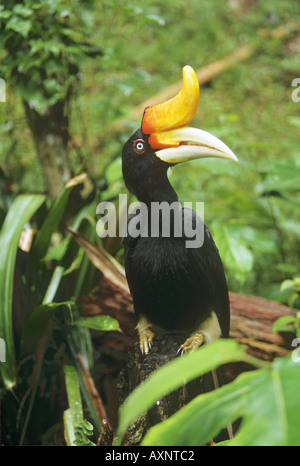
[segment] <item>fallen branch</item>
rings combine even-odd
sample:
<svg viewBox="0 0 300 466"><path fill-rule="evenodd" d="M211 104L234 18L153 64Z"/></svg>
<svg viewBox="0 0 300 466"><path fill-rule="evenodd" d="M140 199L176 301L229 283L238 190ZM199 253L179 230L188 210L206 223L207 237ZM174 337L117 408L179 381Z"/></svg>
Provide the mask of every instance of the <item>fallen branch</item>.
<svg viewBox="0 0 300 466"><path fill-rule="evenodd" d="M259 297L247 296L234 293L230 293L231 315L231 326L230 337L235 339L240 343L246 345L249 353L261 359L272 361L276 357L281 357L287 355L291 350L291 334L279 334L272 331L273 325L279 317L287 315L295 316L295 312L287 306L271 301Z"/></svg>
<svg viewBox="0 0 300 466"><path fill-rule="evenodd" d="M291 335L275 333L272 330L274 322L280 317L286 315L295 315L295 312L287 306L258 297L247 296L230 292L231 314L231 324L230 337L247 346L248 353L254 356L267 361L271 361L276 357L281 357L287 355L291 350ZM117 333L112 336L106 334L100 336L99 344L106 346L113 348L124 345L124 352L129 346L133 346L137 339L135 328L136 322L133 310L132 300L130 294L113 286L107 281L103 281L100 285L100 291L97 295L85 297L81 297L80 301L83 312L87 317L98 314L109 315L119 320L123 334Z"/></svg>

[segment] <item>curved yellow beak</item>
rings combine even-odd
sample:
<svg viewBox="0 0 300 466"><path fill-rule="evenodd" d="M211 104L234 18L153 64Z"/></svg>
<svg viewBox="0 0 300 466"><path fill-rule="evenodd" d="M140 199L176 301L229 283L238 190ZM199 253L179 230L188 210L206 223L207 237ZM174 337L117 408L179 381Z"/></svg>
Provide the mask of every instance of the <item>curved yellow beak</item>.
<svg viewBox="0 0 300 466"><path fill-rule="evenodd" d="M198 158L209 157L214 157L225 158L236 161L238 160L234 153L224 143L214 136L207 132L199 129L186 126L194 117L197 110L200 96L199 84L195 71L189 66L183 67L183 86L179 93L173 98L167 101L145 109L142 121L142 130L145 135L148 135L148 141L150 145L156 152L156 156L162 160L168 163L174 164Z"/></svg>

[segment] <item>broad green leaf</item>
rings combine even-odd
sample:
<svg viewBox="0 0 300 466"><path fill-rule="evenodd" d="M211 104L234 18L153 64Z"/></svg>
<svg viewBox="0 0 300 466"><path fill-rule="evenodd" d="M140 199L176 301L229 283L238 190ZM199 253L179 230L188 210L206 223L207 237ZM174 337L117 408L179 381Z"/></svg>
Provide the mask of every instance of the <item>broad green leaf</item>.
<svg viewBox="0 0 300 466"><path fill-rule="evenodd" d="M79 325L85 327L95 330L104 331L113 331L120 330L118 321L110 316L98 315L97 316L93 316L85 319L80 319L74 322L75 325Z"/></svg>
<svg viewBox="0 0 300 466"><path fill-rule="evenodd" d="M300 395L299 391L300 377L300 364L292 360L291 355L287 357L275 360L272 365L240 375L236 380L212 392L200 395L167 420L151 428L146 435L143 441L143 445L159 446L163 445L180 446L192 446L204 445L224 428L241 417L242 421L235 437L227 442L227 445L248 446L300 446L300 411L295 407L300 406Z"/></svg>
<svg viewBox="0 0 300 466"><path fill-rule="evenodd" d="M248 358L243 348L238 345L234 340L220 340L202 347L193 353L184 355L162 367L156 371L131 394L120 409L120 419L118 435L123 435L127 428L156 402L165 395L178 388L182 385L194 379L215 369L220 365L229 362L244 360Z"/></svg>
<svg viewBox="0 0 300 466"><path fill-rule="evenodd" d="M275 360L271 368L257 371L256 376L251 381L243 415L241 427L236 436L229 444L239 446L300 446L300 394L299 390L300 382L300 364L292 360L291 356Z"/></svg>
<svg viewBox="0 0 300 466"><path fill-rule="evenodd" d="M242 233L239 232L235 225L224 225L216 222L213 227L213 236L220 253L221 258L225 265L240 283L244 282L248 274L252 271L253 265L253 255L249 247L249 243L247 239L244 239Z"/></svg>
<svg viewBox="0 0 300 466"><path fill-rule="evenodd" d="M13 289L13 284L15 263L19 240L24 224L30 220L32 216L45 201L45 196L41 195L20 195L13 202L2 226L0 237L0 337L5 341L6 347L6 362L0 364L0 369L4 384L7 389L11 389L16 383L16 365L13 332L12 311Z"/></svg>
<svg viewBox="0 0 300 466"><path fill-rule="evenodd" d="M245 241L252 249L256 249L259 251L270 254L275 254L277 251L277 247L275 241L270 238L268 234L249 226L231 225L231 233L241 236Z"/></svg>
<svg viewBox="0 0 300 466"><path fill-rule="evenodd" d="M228 425L239 418L243 411L245 401L245 397L249 390L248 386L243 377L241 377L233 384L229 384L219 389L199 396L192 400L189 404L165 421L155 426L149 430L144 439L142 445L163 446L174 446L178 445L191 446L198 446L206 444L217 435ZM254 374L248 373L246 379L251 379Z"/></svg>

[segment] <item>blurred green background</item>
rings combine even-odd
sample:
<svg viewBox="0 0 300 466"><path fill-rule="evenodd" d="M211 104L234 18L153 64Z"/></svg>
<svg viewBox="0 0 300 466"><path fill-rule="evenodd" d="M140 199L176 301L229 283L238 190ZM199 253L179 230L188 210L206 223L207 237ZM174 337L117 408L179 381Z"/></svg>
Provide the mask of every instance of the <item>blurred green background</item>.
<svg viewBox="0 0 300 466"><path fill-rule="evenodd" d="M249 56L232 64L201 86L200 106L192 125L213 133L227 144L239 158L238 164L220 160L204 159L174 168L169 175L181 201L205 201L205 221L212 232L222 257L230 290L276 300L298 306L298 290L300 223L300 102L292 101L293 79L300 77L300 3L296 0L227 0L210 2L197 0L145 1L106 0L96 1L30 0L16 1L6 0L0 4L0 77L6 80L6 102L0 102L0 228L3 224L2 241L13 235L4 221L19 195L38 194L43 195L32 208L37 214L31 222L25 217L27 227L39 230L50 221L49 238L44 234L35 248L36 267L29 272L21 263L20 271L27 295L22 308L27 316L40 305L62 302L68 307L81 295L90 295L97 285L97 275L91 264L78 249L73 249L59 222L72 226L89 239L102 246L95 234L97 201L116 200L119 193L127 193L122 178L120 157L123 144L140 124L142 113L135 111L141 103L180 80L183 66L188 64L196 70L223 59L246 45L252 47ZM9 321L2 325L11 336L13 365L25 355L17 338L24 342L24 326L27 341L33 328L22 322L17 337ZM71 320L67 310L62 321L56 322L59 337L55 344L51 343L49 361L56 355L56 364L61 365L66 357L64 352L65 324ZM89 176L68 207L66 190L59 191L69 178L85 171ZM19 397L26 406L27 370L19 386ZM61 274L54 292L46 295L52 282L57 265ZM9 398L7 414L8 426L17 409ZM118 246L109 250L122 264L124 251ZM27 435L28 415L21 436L28 443L38 437ZM78 338L72 333L73 345L78 345ZM85 334L88 356L89 335ZM57 164L52 175L49 166ZM8 302L3 290L2 303ZM15 377L10 373L7 384Z"/></svg>

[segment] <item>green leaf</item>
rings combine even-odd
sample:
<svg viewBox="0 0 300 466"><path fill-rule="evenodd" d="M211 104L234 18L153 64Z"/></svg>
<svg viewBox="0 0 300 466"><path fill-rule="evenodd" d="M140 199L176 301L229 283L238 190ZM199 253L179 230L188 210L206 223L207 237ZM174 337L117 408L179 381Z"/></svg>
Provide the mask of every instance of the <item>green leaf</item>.
<svg viewBox="0 0 300 466"><path fill-rule="evenodd" d="M227 446L229 442L229 440L226 440L219 442L215 444L212 445L214 446Z"/></svg>
<svg viewBox="0 0 300 466"><path fill-rule="evenodd" d="M71 235L67 235L62 241L59 245L50 245L48 249L44 258L46 260L55 260L61 262L65 269L72 267L72 263L76 254L78 250L78 246L76 246L72 240ZM97 202L92 202L84 207L77 213L75 217L72 221L72 230L83 232L84 235L88 235L89 231L93 230L95 233L95 225L94 214L96 211ZM90 228L86 227L88 222L90 224Z"/></svg>
<svg viewBox="0 0 300 466"><path fill-rule="evenodd" d="M74 301L66 301L62 302L53 302L41 305L34 309L34 311L30 314L25 327L22 339L22 343L21 345L23 353L27 354L32 352L36 349L38 342L45 331L56 310L60 307L65 306L70 306L74 305Z"/></svg>
<svg viewBox="0 0 300 466"><path fill-rule="evenodd" d="M156 371L131 394L120 409L120 419L118 435L123 435L127 428L156 402L162 397L186 383L206 373L215 369L220 365L224 363L248 359L244 349L232 340L220 340L202 347L193 353L184 355L162 367Z"/></svg>
<svg viewBox="0 0 300 466"><path fill-rule="evenodd" d="M32 15L33 14L33 10L21 4L15 4L13 8L13 14L16 15L22 16L24 17L28 17Z"/></svg>
<svg viewBox="0 0 300 466"><path fill-rule="evenodd" d="M118 157L109 164L105 172L105 177L108 183L109 184L110 184L122 179L122 161L120 157Z"/></svg>
<svg viewBox="0 0 300 466"><path fill-rule="evenodd" d="M238 381L233 384L229 384L219 389L197 397L190 402L187 406L183 408L164 422L157 425L149 430L144 439L142 445L163 446L176 446L178 445L191 446L205 445L218 434L223 429L228 425L239 418L243 411L245 400L245 395L250 391L242 376ZM247 374L248 379L252 377L252 374Z"/></svg>
<svg viewBox="0 0 300 466"><path fill-rule="evenodd" d="M288 301L288 306L291 308L293 308L297 299L299 298L299 296L298 292L293 292Z"/></svg>
<svg viewBox="0 0 300 466"><path fill-rule="evenodd" d="M94 282L94 278L96 271L95 267L93 265L83 249L79 248L77 256L73 260L68 270L74 269L74 274L70 291L71 295L76 298L81 294L88 294ZM90 241L94 241L96 238L96 227L94 218L91 216L86 216L77 227L77 231ZM65 263L68 256L73 247L70 247L66 252L63 262ZM72 246L75 246L75 251L78 245L71 239Z"/></svg>
<svg viewBox="0 0 300 466"><path fill-rule="evenodd" d="M297 271L297 266L293 264L279 263L277 264L276 265L276 269L282 273L291 275L296 273ZM283 281L281 286L282 286L285 281ZM283 291L282 289L281 287L281 291Z"/></svg>
<svg viewBox="0 0 300 466"><path fill-rule="evenodd" d="M64 411L63 416L65 439L68 446L74 445L75 439L75 428L73 424L72 415L71 409L68 409Z"/></svg>
<svg viewBox="0 0 300 466"><path fill-rule="evenodd" d="M75 325L77 325L90 328L91 329L101 331L115 331L120 330L119 324L117 320L109 316L97 315L98 316L94 316L84 319L80 319L74 322Z"/></svg>
<svg viewBox="0 0 300 466"><path fill-rule="evenodd" d="M18 33L24 37L25 39L28 35L31 29L32 25L31 20L27 20L23 19L20 17L16 16L12 16L7 23L6 28L14 31Z"/></svg>
<svg viewBox="0 0 300 466"><path fill-rule="evenodd" d="M167 420L151 428L146 435L142 444L151 446L170 445L174 446L205 445L212 438L219 433L222 428L240 418L243 420L235 437L227 442L227 446L300 446L300 440L299 434L300 424L299 411L294 407L300 405L300 394L299 390L300 378L300 364L293 361L291 357L287 357L275 360L271 366L240 375L236 380L214 391L200 395Z"/></svg>
<svg viewBox="0 0 300 466"><path fill-rule="evenodd" d="M264 181L259 186L259 191L263 193L265 192L284 191L292 191L299 190L300 183L300 179L299 170L293 161L288 161L284 162L273 163L269 169L266 177Z"/></svg>
<svg viewBox="0 0 300 466"><path fill-rule="evenodd" d="M293 324L294 325L296 321L296 317L290 316L283 316L279 318L278 318L274 324L272 329L274 333L275 332L283 332L281 331L288 332L295 332L295 328L291 325L289 324Z"/></svg>
<svg viewBox="0 0 300 466"><path fill-rule="evenodd" d="M221 258L225 265L240 283L244 282L248 275L252 271L253 265L253 255L250 249L248 240L243 238L243 234L239 230L236 225L226 225L215 222L213 226L213 236L220 253Z"/></svg>
<svg viewBox="0 0 300 466"><path fill-rule="evenodd" d="M165 20L161 17L157 15L152 14L148 14L150 15L145 16L145 19L150 22L153 22L161 26L164 26L166 24Z"/></svg>
<svg viewBox="0 0 300 466"><path fill-rule="evenodd" d="M73 327L67 337L68 343L73 360L76 367L77 373L82 395L82 397L84 400L87 412L89 413L89 417L93 420L93 424L97 435L100 435L102 429L101 422L99 418L98 414L93 402L89 389L86 385L86 378L83 372L82 366L79 362L77 354L80 353L82 357L87 365L87 370L93 366L88 362L89 356L83 348L79 346L79 344L84 345L84 341L85 336L78 332L78 337L81 341L76 344L75 343L74 335L77 340L74 334L73 329L85 330L89 333L87 329L84 329L80 327ZM92 351L92 348L89 349Z"/></svg>
<svg viewBox="0 0 300 466"><path fill-rule="evenodd" d="M253 227L247 226L233 225L235 226L231 226L231 231L233 234L240 235L247 243L252 249L256 249L259 251L270 254L274 254L278 252L277 249L276 242L271 239L269 235Z"/></svg>
<svg viewBox="0 0 300 466"><path fill-rule="evenodd" d="M300 277L298 276L296 277L294 277L293 282L293 286L295 291L299 293L300 293Z"/></svg>
<svg viewBox="0 0 300 466"><path fill-rule="evenodd" d="M68 401L69 405L69 409L64 412L64 421L65 435L68 445L75 445L75 433L76 427L82 423L83 419L83 412L82 403L78 378L76 368L70 365L65 365L64 368L65 379Z"/></svg>
<svg viewBox="0 0 300 466"><path fill-rule="evenodd" d="M16 384L16 365L13 332L12 312L13 286L15 262L19 239L25 223L29 221L32 216L45 201L45 196L41 195L20 195L13 202L2 226L0 237L0 337L5 341L6 347L6 362L0 364L0 369L4 384L7 389L11 389Z"/></svg>
<svg viewBox="0 0 300 466"><path fill-rule="evenodd" d="M7 10L0 10L0 19L8 19L11 15L11 11Z"/></svg>
<svg viewBox="0 0 300 466"><path fill-rule="evenodd" d="M74 444L77 446L97 446L93 442L88 439L89 436L93 435L93 425L86 420L85 420L80 423L80 425L76 426L75 433L75 439Z"/></svg>
<svg viewBox="0 0 300 466"><path fill-rule="evenodd" d="M282 281L280 288L280 291L283 291L288 290L293 291L294 287L294 283L293 280L289 279Z"/></svg>
<svg viewBox="0 0 300 466"><path fill-rule="evenodd" d="M54 271L49 285L43 300L43 304L48 304L54 301L55 296L64 273L64 268L61 266L57 266Z"/></svg>
<svg viewBox="0 0 300 466"><path fill-rule="evenodd" d="M299 434L300 426L300 421L299 410L294 408L300 405L300 394L299 390L300 380L300 364L295 362L289 356L275 361L270 369L257 371L256 376L252 378L250 385L246 403L244 409L242 424L236 436L229 444L239 446L247 445L252 446L300 446L300 438Z"/></svg>
<svg viewBox="0 0 300 466"><path fill-rule="evenodd" d="M84 174L71 180L64 189L61 193L59 197L55 200L51 207L49 212L40 230L35 242L33 246L32 253L37 259L42 259L46 254L47 250L49 246L52 235L57 228L65 212L70 195L72 191L76 185L82 182L86 175Z"/></svg>

